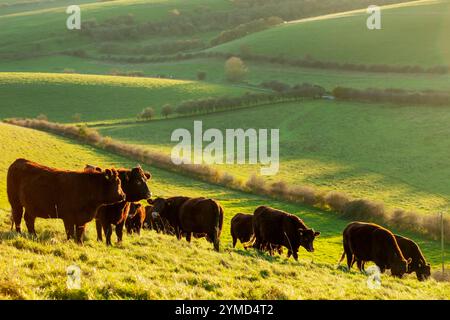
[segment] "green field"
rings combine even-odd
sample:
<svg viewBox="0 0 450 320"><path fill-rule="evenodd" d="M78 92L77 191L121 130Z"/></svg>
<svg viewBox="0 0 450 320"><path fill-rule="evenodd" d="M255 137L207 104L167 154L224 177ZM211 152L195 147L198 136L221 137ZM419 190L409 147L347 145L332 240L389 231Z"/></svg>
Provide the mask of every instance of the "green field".
<svg viewBox="0 0 450 320"><path fill-rule="evenodd" d="M348 63L433 66L450 64L450 43L448 35L450 24L450 2L444 1L427 0L415 3L405 4L386 8L381 11L382 30L369 30L366 26L366 21L369 16L365 10L336 17L309 19L305 21L291 22L287 24L247 36L211 49L217 51L238 53L242 45L246 45L252 53L273 56L281 55L292 59L309 55L318 60Z"/></svg>
<svg viewBox="0 0 450 320"><path fill-rule="evenodd" d="M398 74L392 73L388 74L378 73L343 71L280 66L276 64L247 62L243 59L249 71L243 82L256 86L265 81L277 80L285 83L296 84L307 82L320 85L329 90L339 86L365 89L366 88L397 88L413 90L430 90L450 91L450 75ZM42 72L61 73L67 70L83 74L107 74L115 70L120 72L141 71L148 77L163 75L167 77L171 76L176 79L197 80L197 72L204 71L207 75L206 82L211 83L216 83L229 85L224 72L225 59L196 59L184 61L173 61L161 63L118 63L65 56L53 56L23 60L0 62L0 70L6 72Z"/></svg>
<svg viewBox="0 0 450 320"><path fill-rule="evenodd" d="M399 280L386 275L382 277L382 289L368 291L365 276L355 271L349 273L335 268L341 252L341 232L347 222L327 213L216 187L154 168L148 168L154 176L149 186L155 195L164 196L183 194L193 196L206 195L218 199L225 208L225 220L222 238L222 252L217 254L205 240L194 240L192 244L146 230L141 237L126 237L122 245L109 248L95 241L95 227L90 223L85 244L82 248L71 241L66 241L61 221L37 219L38 241L9 232L8 204L3 189L0 194L1 219L0 250L9 259L2 259L0 277L0 298L59 299L75 298L84 299L295 299L448 299L450 285L432 280L420 284L412 275ZM240 245L237 249L232 249L229 233L229 220L236 212L250 212L259 204L269 204L300 215L309 226L321 231L322 235L315 242L316 253L311 254L301 249L298 263L280 256L272 257L258 254L252 250L244 251ZM0 135L2 143L2 155L0 165L0 180L4 182L7 166L18 157L23 157L61 168L78 169L88 162L103 166L130 167L134 162L42 132L0 124ZM68 290L66 286L66 268L74 263L82 269L82 290ZM437 271L439 260L438 243L416 238L427 257Z"/></svg>
<svg viewBox="0 0 450 320"><path fill-rule="evenodd" d="M362 197L384 202L391 208L404 208L410 210L429 213L436 213L447 208L449 204L450 187L445 178L450 175L449 169L445 162L450 156L449 133L449 112L444 108L416 107L400 107L372 104L325 101L306 101L297 103L288 103L257 107L229 112L187 118L163 120L142 124L113 125L98 128L101 134L115 138L127 143L146 147L164 152L170 155L171 149L176 143L170 141L171 132L177 128L188 128L192 133L194 120L203 120L203 129L216 128L223 130L227 128L280 128L280 171L277 175L265 177L271 181L283 180L294 185L307 185L317 187L323 190L336 190L343 191L355 197ZM245 178L254 173L259 175L259 166L251 165L218 165L218 168L228 171L239 177Z"/></svg>
<svg viewBox="0 0 450 320"><path fill-rule="evenodd" d="M0 118L17 117L34 117L44 113L51 121L71 122L75 113L81 114L81 121L88 121L130 119L136 119L138 113L147 107L153 107L158 117L163 104L174 104L189 99L201 98L206 96L241 95L247 91L238 87L217 85L198 82L164 79L67 74L30 73L0 73L0 95L2 99L0 107Z"/></svg>

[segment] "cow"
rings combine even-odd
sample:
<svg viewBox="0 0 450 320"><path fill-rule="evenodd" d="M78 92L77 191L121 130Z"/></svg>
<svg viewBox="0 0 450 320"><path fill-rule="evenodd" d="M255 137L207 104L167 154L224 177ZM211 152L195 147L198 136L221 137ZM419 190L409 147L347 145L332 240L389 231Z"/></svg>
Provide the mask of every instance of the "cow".
<svg viewBox="0 0 450 320"><path fill-rule="evenodd" d="M300 246L304 247L309 253L314 251L313 243L314 239L320 235L320 232L315 231L307 226L300 218L292 214L266 206L260 206L254 211L253 226L255 234L255 242L253 246L259 250L263 250L267 249L269 245L282 246L286 247L288 250L288 259L292 254L296 262L298 259L298 250Z"/></svg>
<svg viewBox="0 0 450 320"><path fill-rule="evenodd" d="M36 235L35 226L36 217L45 218L58 218L63 220L68 239L75 238L76 242L82 244L86 224L94 218L97 211L102 205L114 204L124 200L125 195L121 187L121 182L118 171L108 169L103 172L68 171L52 168L21 158L15 161L10 165L7 175L7 194L12 210L12 214L17 233L21 231L21 221L23 214L29 233Z"/></svg>
<svg viewBox="0 0 450 320"><path fill-rule="evenodd" d="M356 260L358 263L358 269L363 272L363 261L373 261L379 268L382 273L387 269L391 269L391 274L396 277L402 277L407 271L412 258L406 260L397 242L396 238L392 232L374 223L356 222L352 222L343 230L343 243L344 251L339 262L339 265L347 255L347 263L349 271Z"/></svg>
<svg viewBox="0 0 450 320"><path fill-rule="evenodd" d="M252 245L249 243L254 240L253 223L253 215L241 213L237 213L231 220L231 225L230 229L233 243L233 248L235 248L238 239L243 245L245 250Z"/></svg>
<svg viewBox="0 0 450 320"><path fill-rule="evenodd" d="M138 203L130 203L130 207L125 225L127 230L127 233L131 235L133 232L139 235L142 228L144 224L144 220L146 219L146 211L142 204Z"/></svg>
<svg viewBox="0 0 450 320"><path fill-rule="evenodd" d="M115 225L115 230L118 242L122 241L124 224L127 218L130 207L130 202L136 202L141 200L151 198L151 193L147 184L147 180L152 178L150 172L144 172L140 166L130 169L117 169L118 175L121 181L122 189L126 196L125 200L117 204L104 206L98 209L95 219L96 219L97 239L98 241L102 241L102 228L105 234L107 247L111 245L112 225ZM86 165L84 169L86 171L102 171L102 169L98 167L90 165Z"/></svg>
<svg viewBox="0 0 450 320"><path fill-rule="evenodd" d="M206 239L214 244L214 250L220 251L220 238L223 222L223 209L218 202L212 199L208 199L203 197L197 198L192 198L179 196L165 199L159 198L149 202L153 207L153 213L160 215L164 219L166 219L175 230L175 234L180 241L184 233L188 242L191 242L192 232L196 236L201 236L206 233Z"/></svg>
<svg viewBox="0 0 450 320"><path fill-rule="evenodd" d="M153 211L153 206L148 204L145 208L145 219L143 224L143 228L145 229L154 230L159 233L161 232L170 234L169 230L168 229L169 226L167 221L164 221L161 216L154 212ZM170 233L174 234L174 232Z"/></svg>
<svg viewBox="0 0 450 320"><path fill-rule="evenodd" d="M430 264L426 262L426 260L421 251L418 245L412 240L408 238L404 237L400 235L395 235L396 240L399 247L405 259L411 259L411 261L408 265L407 273L410 274L415 272L418 280L421 281L427 280L431 275L431 268ZM365 261L361 261L356 258L354 262L357 262L359 268L364 271Z"/></svg>

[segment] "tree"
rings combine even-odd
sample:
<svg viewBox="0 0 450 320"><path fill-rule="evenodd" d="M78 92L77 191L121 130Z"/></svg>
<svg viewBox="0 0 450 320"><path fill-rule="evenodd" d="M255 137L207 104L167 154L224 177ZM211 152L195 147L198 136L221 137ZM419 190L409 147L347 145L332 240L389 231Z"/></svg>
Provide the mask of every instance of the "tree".
<svg viewBox="0 0 450 320"><path fill-rule="evenodd" d="M206 72L202 71L198 71L200 72L197 72L197 79L201 81L205 80L206 78Z"/></svg>
<svg viewBox="0 0 450 320"><path fill-rule="evenodd" d="M165 104L167 105L164 105L161 111L161 115L166 118L174 112L174 111L173 107L169 104Z"/></svg>
<svg viewBox="0 0 450 320"><path fill-rule="evenodd" d="M225 66L225 73L227 80L234 82L238 82L242 81L245 76L247 72L247 69L244 63L240 58L236 57L231 57L226 61Z"/></svg>
<svg viewBox="0 0 450 320"><path fill-rule="evenodd" d="M138 116L138 118L145 120L150 120L154 117L155 113L154 109L152 107L148 107L144 109L143 110Z"/></svg>

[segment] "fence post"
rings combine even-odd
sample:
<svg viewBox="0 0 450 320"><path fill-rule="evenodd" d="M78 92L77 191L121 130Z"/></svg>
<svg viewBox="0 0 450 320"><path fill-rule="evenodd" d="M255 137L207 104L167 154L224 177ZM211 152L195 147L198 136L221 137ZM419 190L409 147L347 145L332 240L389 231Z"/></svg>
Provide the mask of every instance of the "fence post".
<svg viewBox="0 0 450 320"><path fill-rule="evenodd" d="M444 274L445 264L444 246L444 216L442 211L441 214L441 238L442 262L442 274Z"/></svg>

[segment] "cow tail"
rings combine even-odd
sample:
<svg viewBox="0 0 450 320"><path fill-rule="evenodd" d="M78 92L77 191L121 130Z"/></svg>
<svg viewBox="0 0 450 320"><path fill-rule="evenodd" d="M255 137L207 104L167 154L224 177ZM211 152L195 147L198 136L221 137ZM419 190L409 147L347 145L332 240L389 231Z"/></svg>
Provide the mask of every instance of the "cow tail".
<svg viewBox="0 0 450 320"><path fill-rule="evenodd" d="M344 250L338 263L338 266L341 264L344 259L346 255L345 250Z"/></svg>
<svg viewBox="0 0 450 320"><path fill-rule="evenodd" d="M218 253L220 249L220 238L223 222L223 210L222 208L217 202L213 201L216 207L216 211L215 222L214 227L215 225L215 229L213 233L213 238L214 248Z"/></svg>

